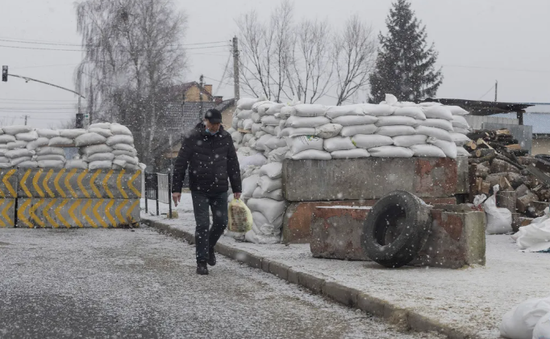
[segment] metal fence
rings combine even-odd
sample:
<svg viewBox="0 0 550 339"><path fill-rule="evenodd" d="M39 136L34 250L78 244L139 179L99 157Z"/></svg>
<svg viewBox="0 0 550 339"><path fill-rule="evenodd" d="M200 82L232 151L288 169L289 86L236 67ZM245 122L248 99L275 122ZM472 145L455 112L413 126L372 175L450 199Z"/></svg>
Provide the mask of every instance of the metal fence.
<svg viewBox="0 0 550 339"><path fill-rule="evenodd" d="M169 215L172 215L172 207L171 203L172 197L172 182L171 173L169 172L168 174L160 173L145 173L145 212L148 213L148 199L155 200L156 204L156 215L159 216L159 203L169 204Z"/></svg>

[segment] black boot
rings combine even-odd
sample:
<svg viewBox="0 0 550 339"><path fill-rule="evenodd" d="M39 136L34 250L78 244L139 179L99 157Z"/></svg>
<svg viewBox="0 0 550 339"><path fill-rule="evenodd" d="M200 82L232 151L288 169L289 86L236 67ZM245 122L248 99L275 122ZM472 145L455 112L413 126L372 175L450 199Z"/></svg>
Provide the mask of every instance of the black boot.
<svg viewBox="0 0 550 339"><path fill-rule="evenodd" d="M215 266L216 264L216 259L215 252L213 248L210 248L209 253L209 257L207 263L211 266Z"/></svg>
<svg viewBox="0 0 550 339"><path fill-rule="evenodd" d="M206 262L200 262L198 263L197 264L197 274L202 275L207 275L209 274Z"/></svg>

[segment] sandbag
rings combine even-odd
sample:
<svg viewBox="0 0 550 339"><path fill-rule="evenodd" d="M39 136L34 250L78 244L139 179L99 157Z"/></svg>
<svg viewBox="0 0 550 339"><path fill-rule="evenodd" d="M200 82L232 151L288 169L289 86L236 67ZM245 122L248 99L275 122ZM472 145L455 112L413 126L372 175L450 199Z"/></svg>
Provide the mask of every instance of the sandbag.
<svg viewBox="0 0 550 339"><path fill-rule="evenodd" d="M276 179L272 179L265 175L264 176L260 176L258 183L258 187L260 187L263 193L267 193L280 189L282 189L282 179L280 178Z"/></svg>
<svg viewBox="0 0 550 339"><path fill-rule="evenodd" d="M315 128L286 128L282 130L279 136L280 137L288 137L307 136L311 136L315 135Z"/></svg>
<svg viewBox="0 0 550 339"><path fill-rule="evenodd" d="M388 146L393 144L393 140L391 137L380 135L370 135L358 134L351 138L353 143L357 147L367 149L383 146Z"/></svg>
<svg viewBox="0 0 550 339"><path fill-rule="evenodd" d="M428 137L424 135L407 135L405 136L399 136L393 137L394 144L395 146L404 147L410 147L414 145L421 145L426 144L427 140Z"/></svg>
<svg viewBox="0 0 550 339"><path fill-rule="evenodd" d="M264 198L260 199L250 198L247 203L248 206L252 212L257 211L262 213L265 217L268 223L272 223L278 218L283 215L286 209L286 201L278 201L271 199Z"/></svg>
<svg viewBox="0 0 550 339"><path fill-rule="evenodd" d="M114 136L115 135L132 135L132 133L128 127L124 125L122 125L118 123L112 123L110 127L110 129Z"/></svg>
<svg viewBox="0 0 550 339"><path fill-rule="evenodd" d="M346 159L363 158L370 157L370 156L369 152L365 149L359 148L354 148L356 149L347 150L343 150L331 152L331 155L333 159Z"/></svg>
<svg viewBox="0 0 550 339"><path fill-rule="evenodd" d="M393 115L396 116L400 116L409 117L420 120L425 120L426 116L421 107L399 107L394 111Z"/></svg>
<svg viewBox="0 0 550 339"><path fill-rule="evenodd" d="M4 156L0 156L0 163L10 163L10 159Z"/></svg>
<svg viewBox="0 0 550 339"><path fill-rule="evenodd" d="M294 115L300 117L315 117L324 116L327 110L325 106L318 104L299 104L294 106Z"/></svg>
<svg viewBox="0 0 550 339"><path fill-rule="evenodd" d="M512 309L503 316L500 326L500 333L502 337L514 339L539 339L539 337L534 337L534 330L537 324L542 318L550 313L550 298L533 298L525 301L512 308Z"/></svg>
<svg viewBox="0 0 550 339"><path fill-rule="evenodd" d="M237 103L237 108L240 110L251 110L253 105L259 101L259 99L257 98L240 98Z"/></svg>
<svg viewBox="0 0 550 339"><path fill-rule="evenodd" d="M44 137L40 137L35 140L30 142L26 145L26 148L30 150L35 150L40 147L47 146L48 146L49 142L49 139Z"/></svg>
<svg viewBox="0 0 550 339"><path fill-rule="evenodd" d="M457 133L465 134L465 135L469 133L470 131L470 129L461 128L457 127L453 127L454 132Z"/></svg>
<svg viewBox="0 0 550 339"><path fill-rule="evenodd" d="M38 155L43 155L56 154L65 156L65 152L63 148L57 147L46 147L38 149L37 154Z"/></svg>
<svg viewBox="0 0 550 339"><path fill-rule="evenodd" d="M275 190L271 192L264 192L261 187L257 187L254 191L252 195L252 197L258 199L263 198L267 198L275 200L280 201L284 200L283 193L282 189Z"/></svg>
<svg viewBox="0 0 550 339"><path fill-rule="evenodd" d="M378 117L366 115L346 115L344 116L340 116L333 119L332 118L332 123L337 124L344 126L348 126L365 125L375 124L378 120Z"/></svg>
<svg viewBox="0 0 550 339"><path fill-rule="evenodd" d="M251 198L254 191L257 188L259 179L260 179L260 175L258 174L254 174L242 180L242 196L245 198Z"/></svg>
<svg viewBox="0 0 550 339"><path fill-rule="evenodd" d="M486 234L504 234L512 231L512 216L511 212L506 208L498 208L496 204L496 195L499 189L499 185L494 185L493 190L494 194L486 200L483 204L483 208L487 217Z"/></svg>
<svg viewBox="0 0 550 339"><path fill-rule="evenodd" d="M410 126L415 127L419 125L419 121L413 118L405 116L397 116L393 115L395 116L387 116L379 117L375 125L379 127L386 126Z"/></svg>
<svg viewBox="0 0 550 339"><path fill-rule="evenodd" d="M266 149L266 142L267 142L274 137L268 134L264 134L263 136L259 137L256 143L256 147L254 147L258 150L265 151Z"/></svg>
<svg viewBox="0 0 550 339"><path fill-rule="evenodd" d="M243 121L243 125L242 127L243 129L248 131L251 130L252 126L254 125L254 121L251 119L247 119Z"/></svg>
<svg viewBox="0 0 550 339"><path fill-rule="evenodd" d="M0 143L2 143L6 144L10 142L14 142L16 141L16 137L14 135L4 134L2 135L0 135Z"/></svg>
<svg viewBox="0 0 550 339"><path fill-rule="evenodd" d="M464 117L463 116L455 115L454 114L452 122L452 126L455 127L465 129L469 129L470 127L468 123Z"/></svg>
<svg viewBox="0 0 550 339"><path fill-rule="evenodd" d="M245 233L245 240L252 243L259 244L276 244L280 242L281 241L280 236L267 236L259 234L257 234L252 230L251 230Z"/></svg>
<svg viewBox="0 0 550 339"><path fill-rule="evenodd" d="M40 160L42 161L38 161L38 167L43 168L58 168L58 169L66 167L65 166L65 161L51 160Z"/></svg>
<svg viewBox="0 0 550 339"><path fill-rule="evenodd" d="M72 146L74 145L74 141L73 139L65 138L60 136L58 137L51 138L48 145L51 146Z"/></svg>
<svg viewBox="0 0 550 339"><path fill-rule="evenodd" d="M532 338L537 339L546 339L550 338L550 312L549 312L540 318L535 327L533 330L533 333Z"/></svg>
<svg viewBox="0 0 550 339"><path fill-rule="evenodd" d="M36 160L39 161L49 161L47 160L60 161L65 162L66 160L65 156L63 155L54 154L50 154L48 155L40 155L36 157Z"/></svg>
<svg viewBox="0 0 550 339"><path fill-rule="evenodd" d="M439 157L443 158L447 156L446 155L439 147L433 145L423 144L417 144L419 145L414 145L410 146L410 149L414 152L414 156L417 157Z"/></svg>
<svg viewBox="0 0 550 339"><path fill-rule="evenodd" d="M464 156L469 157L470 155L470 153L465 149L461 146L457 146L457 157Z"/></svg>
<svg viewBox="0 0 550 339"><path fill-rule="evenodd" d="M265 165L260 168L260 175L269 177L271 179L278 179L282 177L282 163L270 163Z"/></svg>
<svg viewBox="0 0 550 339"><path fill-rule="evenodd" d="M287 105L282 103L278 103L273 105L264 113L267 115L274 115L280 113L282 108L286 106Z"/></svg>
<svg viewBox="0 0 550 339"><path fill-rule="evenodd" d="M432 106L428 107L423 107L423 111L426 117L426 118L437 119L442 119L452 121L453 119L453 115L449 108L446 106Z"/></svg>
<svg viewBox="0 0 550 339"><path fill-rule="evenodd" d="M10 150L5 153L5 157L12 159L16 158L25 157L32 157L35 153L36 152L26 149L13 149L15 150Z"/></svg>
<svg viewBox="0 0 550 339"><path fill-rule="evenodd" d="M32 127L24 125L14 125L10 126L3 126L2 128L5 134L8 134L14 136L17 134L23 133L27 133L32 131Z"/></svg>
<svg viewBox="0 0 550 339"><path fill-rule="evenodd" d="M96 133L103 136L107 138L113 136L113 132L109 129L103 128L90 128L89 127L88 132L92 133Z"/></svg>
<svg viewBox="0 0 550 339"><path fill-rule="evenodd" d="M427 119L425 120L420 122L421 127L422 126L433 127L445 130L449 132L453 132L453 125L450 121L442 119Z"/></svg>
<svg viewBox="0 0 550 339"><path fill-rule="evenodd" d="M26 148L26 147L28 143L27 141L19 140L14 141L16 142L11 142L7 144L7 148L10 150L18 149L22 148Z"/></svg>
<svg viewBox="0 0 550 339"><path fill-rule="evenodd" d="M29 142L36 140L39 137L37 132L35 131L31 131L27 133L19 133L14 136L17 138L15 139L24 141Z"/></svg>
<svg viewBox="0 0 550 339"><path fill-rule="evenodd" d="M296 154L308 150L319 150L319 151L323 150L323 139L317 137L311 136L301 136L299 137L289 138L287 141L288 146L293 154Z"/></svg>
<svg viewBox="0 0 550 339"><path fill-rule="evenodd" d="M327 151L332 153L332 152L344 150L349 150L354 149L356 148L352 141L350 137L332 137L334 138L325 139L323 143L323 148Z"/></svg>
<svg viewBox="0 0 550 339"><path fill-rule="evenodd" d="M326 108L326 110L325 114L328 118L333 119L344 116L363 116L364 114L363 107L360 105L346 105L342 106L330 106Z"/></svg>
<svg viewBox="0 0 550 339"><path fill-rule="evenodd" d="M137 155L137 151L134 150L133 152L121 150L113 150L112 152L115 156L124 155L131 157L136 157Z"/></svg>
<svg viewBox="0 0 550 339"><path fill-rule="evenodd" d="M463 116L469 114L469 112L459 106L450 105L445 107L450 110L453 115Z"/></svg>
<svg viewBox="0 0 550 339"><path fill-rule="evenodd" d="M256 114L258 113L255 113L251 110L241 110L237 113L236 117L241 120L251 119L253 113ZM259 117L259 114L258 115Z"/></svg>
<svg viewBox="0 0 550 339"><path fill-rule="evenodd" d="M228 205L228 230L235 232L239 232L243 233L251 230L253 222L253 218L252 214L250 210L242 200L238 199L233 199Z"/></svg>
<svg viewBox="0 0 550 339"><path fill-rule="evenodd" d="M112 162L110 161L93 161L95 162L90 162L88 166L89 170L104 169L111 169L112 165Z"/></svg>
<svg viewBox="0 0 550 339"><path fill-rule="evenodd" d="M453 142L458 146L462 146L471 140L469 139L466 135L459 133L451 133L451 137Z"/></svg>
<svg viewBox="0 0 550 339"><path fill-rule="evenodd" d="M231 125L233 129L237 130L239 127L238 128L239 122L240 120L238 118L234 117L232 121L232 125Z"/></svg>
<svg viewBox="0 0 550 339"><path fill-rule="evenodd" d="M265 147L271 150L287 146L287 143L285 139L274 136L273 136L265 142Z"/></svg>
<svg viewBox="0 0 550 339"><path fill-rule="evenodd" d="M26 161L22 162L17 165L18 168L22 168L26 169L37 168L39 167L39 163L37 161L29 160L31 161Z"/></svg>
<svg viewBox="0 0 550 339"><path fill-rule="evenodd" d="M377 132L378 131L378 127L374 124L370 124L368 125L346 126L341 129L340 135L344 137L352 137L358 134L373 134Z"/></svg>
<svg viewBox="0 0 550 339"><path fill-rule="evenodd" d="M520 227L518 232L514 234L512 238L516 241L516 243L520 249L529 251L535 246L541 244L545 244L546 246L550 246L550 221L548 221L548 213L546 213L544 217L536 218L538 219L533 220L531 224L523 227Z"/></svg>
<svg viewBox="0 0 550 339"><path fill-rule="evenodd" d="M316 150L310 150L312 149L304 151L290 155L290 158L293 160L329 160L332 158L330 153L324 151Z"/></svg>
<svg viewBox="0 0 550 339"><path fill-rule="evenodd" d="M315 128L315 133L314 135L324 139L332 138L336 136L340 133L343 128L343 126L337 124L331 123Z"/></svg>
<svg viewBox="0 0 550 339"><path fill-rule="evenodd" d="M106 143L108 146L112 146L120 143L125 144L133 145L134 143L134 139L132 136L126 135L114 135L114 136L107 138L106 141L98 142L98 144L102 143ZM93 138L99 141L99 138L95 137Z"/></svg>
<svg viewBox="0 0 550 339"><path fill-rule="evenodd" d="M279 113L279 117L283 119L286 119L293 115L295 115L295 110L294 106L286 106L282 107Z"/></svg>
<svg viewBox="0 0 550 339"><path fill-rule="evenodd" d="M64 129L59 131L59 135L62 137L70 139L74 139L81 135L85 134L87 131L84 129Z"/></svg>
<svg viewBox="0 0 550 339"><path fill-rule="evenodd" d="M14 167L23 162L27 161L31 161L33 157L27 156L24 157L14 158L10 160L11 166Z"/></svg>
<svg viewBox="0 0 550 339"><path fill-rule="evenodd" d="M255 134L261 131L262 131L262 124L260 123L254 123L251 128L250 130L252 134Z"/></svg>
<svg viewBox="0 0 550 339"><path fill-rule="evenodd" d="M425 135L441 140L448 141L452 142L453 141L450 133L447 131L439 128L423 126L420 126L416 128L416 133L418 134Z"/></svg>
<svg viewBox="0 0 550 339"><path fill-rule="evenodd" d="M261 118L261 123L266 126L278 126L280 122L281 119L276 118L275 116L267 115Z"/></svg>
<svg viewBox="0 0 550 339"><path fill-rule="evenodd" d="M241 133L237 131L231 134L232 140L237 143L241 143L243 138L242 133Z"/></svg>
<svg viewBox="0 0 550 339"><path fill-rule="evenodd" d="M137 152L134 146L129 144L119 143L120 144L115 144L111 146L106 146L108 147L112 147L113 150L123 150L133 152L135 151L137 154ZM90 146L89 145L90 149L95 149L95 147L99 147L102 145L92 145L94 146ZM97 151L92 153L106 152L109 152L110 150L108 151Z"/></svg>
<svg viewBox="0 0 550 339"><path fill-rule="evenodd" d="M396 108L392 106L385 104L364 104L363 107L364 114L368 115L377 116L388 116L393 114Z"/></svg>
<svg viewBox="0 0 550 339"><path fill-rule="evenodd" d="M259 153L249 156L238 156L238 158L241 171L245 169L249 166L263 166L267 161L266 157L260 153Z"/></svg>
<svg viewBox="0 0 550 339"><path fill-rule="evenodd" d="M101 122L103 123L94 123L89 126L89 129L97 128L110 129L111 123L105 122Z"/></svg>
<svg viewBox="0 0 550 339"><path fill-rule="evenodd" d="M457 155L457 147L455 143L453 142L431 138L427 138L427 143L434 145L440 148L445 153L447 157L454 159L456 159Z"/></svg>
<svg viewBox="0 0 550 339"><path fill-rule="evenodd" d="M80 148L81 153L91 157L92 154L101 153L109 153L113 152L113 148L110 147L105 144L97 144L99 145L94 145ZM132 146L130 149L135 151L135 150Z"/></svg>
<svg viewBox="0 0 550 339"><path fill-rule="evenodd" d="M381 146L379 147L371 148L368 150L371 156L375 157L406 158L413 157L414 153L411 149L403 147L391 146Z"/></svg>
<svg viewBox="0 0 550 339"><path fill-rule="evenodd" d="M68 160L65 164L65 168L70 169L86 169L88 168L88 164L84 161L80 159L75 159L71 160Z"/></svg>
<svg viewBox="0 0 550 339"><path fill-rule="evenodd" d="M126 162L126 164L137 165L138 165L139 161L140 160L136 157L124 155L119 155L115 157L118 160L122 160ZM94 157L98 155L96 153L88 158L88 161L96 161ZM107 160L109 159L105 159L103 160ZM99 160L101 159L96 159Z"/></svg>
<svg viewBox="0 0 550 339"><path fill-rule="evenodd" d="M86 133L79 136L75 139L75 145L79 147L89 146L92 145L103 144L107 141L113 138L121 137L125 137L132 138L131 136L123 135L116 135L112 137L109 137L108 139L101 135L96 133Z"/></svg>
<svg viewBox="0 0 550 339"><path fill-rule="evenodd" d="M10 163L0 163L0 169L12 168L14 166Z"/></svg>
<svg viewBox="0 0 550 339"><path fill-rule="evenodd" d="M327 118L322 116L316 117L305 117L291 116L286 120L285 127L302 128L313 128L328 124L331 121Z"/></svg>
<svg viewBox="0 0 550 339"><path fill-rule="evenodd" d="M284 147L281 147L273 150L269 152L268 161L271 162L281 162L285 159L286 155L289 151L288 145Z"/></svg>
<svg viewBox="0 0 550 339"><path fill-rule="evenodd" d="M44 137L50 139L56 137L60 135L58 130L46 129L37 129L36 131L39 137Z"/></svg>
<svg viewBox="0 0 550 339"><path fill-rule="evenodd" d="M113 161L115 157L116 156L112 153L93 153L95 154L87 155L87 160L88 162L99 161Z"/></svg>
<svg viewBox="0 0 550 339"><path fill-rule="evenodd" d="M378 128L376 134L381 135L392 137L407 135L414 135L416 134L416 130L414 127L410 126L383 126Z"/></svg>

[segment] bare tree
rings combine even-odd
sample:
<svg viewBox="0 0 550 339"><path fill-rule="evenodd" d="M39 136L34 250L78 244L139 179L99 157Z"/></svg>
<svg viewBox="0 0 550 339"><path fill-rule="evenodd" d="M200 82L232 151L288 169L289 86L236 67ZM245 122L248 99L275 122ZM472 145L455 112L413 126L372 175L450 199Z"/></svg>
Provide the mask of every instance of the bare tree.
<svg viewBox="0 0 550 339"><path fill-rule="evenodd" d="M85 49L84 59L76 70L75 83L77 88L84 86L89 100L88 107L94 114L94 119L120 122L128 126L134 134L136 147L141 158L148 164L153 164L153 150L161 132L158 122L168 103L164 93L166 89L178 82L186 65L185 51L181 40L184 35L187 20L185 14L176 10L173 0L83 0L76 4L77 20L77 30L82 36L82 44ZM82 84L84 76L87 80Z"/></svg>
<svg viewBox="0 0 550 339"><path fill-rule="evenodd" d="M356 14L347 21L343 32L335 37L334 58L336 77L337 106L342 104L360 90L364 89L368 85L370 73L373 71L376 54L376 43L371 28L366 26Z"/></svg>

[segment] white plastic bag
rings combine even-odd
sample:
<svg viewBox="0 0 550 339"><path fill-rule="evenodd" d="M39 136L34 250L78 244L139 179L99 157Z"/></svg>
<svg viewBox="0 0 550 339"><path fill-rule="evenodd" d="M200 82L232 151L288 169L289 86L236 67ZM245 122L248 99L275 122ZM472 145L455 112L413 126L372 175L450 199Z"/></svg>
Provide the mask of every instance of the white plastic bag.
<svg viewBox="0 0 550 339"><path fill-rule="evenodd" d="M517 305L504 315L500 327L500 335L506 338L517 339L533 339L534 328L541 319L550 312L550 298L532 298L534 299L529 299Z"/></svg>
<svg viewBox="0 0 550 339"><path fill-rule="evenodd" d="M485 212L487 217L487 223L486 234L502 234L507 233L512 231L512 214L508 209L504 208L498 208L496 205L496 195L499 189L499 185L494 185L493 190L494 194L486 200L483 206Z"/></svg>
<svg viewBox="0 0 550 339"><path fill-rule="evenodd" d="M550 311L543 316L541 318L538 322L533 331L532 339L550 339Z"/></svg>

